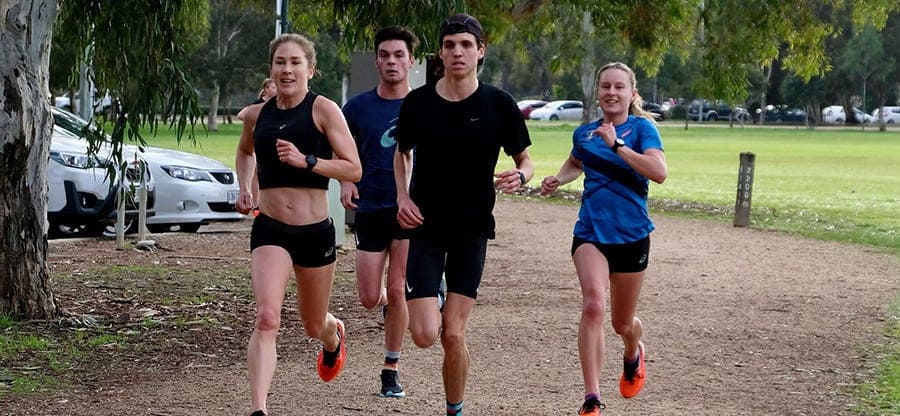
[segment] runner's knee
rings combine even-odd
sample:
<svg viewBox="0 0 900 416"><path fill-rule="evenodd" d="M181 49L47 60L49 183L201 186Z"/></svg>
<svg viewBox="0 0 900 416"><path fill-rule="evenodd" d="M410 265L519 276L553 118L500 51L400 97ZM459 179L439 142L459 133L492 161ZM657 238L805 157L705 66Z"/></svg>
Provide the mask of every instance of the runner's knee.
<svg viewBox="0 0 900 416"><path fill-rule="evenodd" d="M444 330L441 334L441 340L444 350L454 350L465 347L465 333L461 331Z"/></svg>
<svg viewBox="0 0 900 416"><path fill-rule="evenodd" d="M428 348L433 346L438 337L438 330L416 330L410 327L410 334L413 341L417 347L422 348Z"/></svg>
<svg viewBox="0 0 900 416"><path fill-rule="evenodd" d="M585 299L583 302L583 308L582 313L583 317L588 319L595 320L601 320L605 319L605 304L602 300L598 299Z"/></svg>
<svg viewBox="0 0 900 416"><path fill-rule="evenodd" d="M382 295L381 291L367 291L360 289L359 292L359 297L361 305L366 309L372 309L376 307L381 305Z"/></svg>
<svg viewBox="0 0 900 416"><path fill-rule="evenodd" d="M277 331L280 326L280 309L268 308L260 308L257 312L255 325L256 329L266 331Z"/></svg>

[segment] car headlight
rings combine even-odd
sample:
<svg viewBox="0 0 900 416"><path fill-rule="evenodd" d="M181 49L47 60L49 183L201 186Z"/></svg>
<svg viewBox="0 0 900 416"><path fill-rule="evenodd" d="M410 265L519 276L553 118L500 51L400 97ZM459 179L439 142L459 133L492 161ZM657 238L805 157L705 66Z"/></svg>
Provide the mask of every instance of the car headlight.
<svg viewBox="0 0 900 416"><path fill-rule="evenodd" d="M206 171L180 166L170 166L166 165L161 167L167 174L175 178L190 181L212 181L209 175Z"/></svg>
<svg viewBox="0 0 900 416"><path fill-rule="evenodd" d="M87 169L100 167L104 167L104 165L97 157L80 154L55 152L51 152L49 158L65 166L83 169Z"/></svg>

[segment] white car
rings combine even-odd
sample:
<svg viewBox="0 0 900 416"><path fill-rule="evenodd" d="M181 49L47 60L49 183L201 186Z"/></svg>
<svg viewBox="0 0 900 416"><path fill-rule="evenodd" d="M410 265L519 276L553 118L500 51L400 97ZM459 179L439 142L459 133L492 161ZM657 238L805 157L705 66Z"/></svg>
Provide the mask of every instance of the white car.
<svg viewBox="0 0 900 416"><path fill-rule="evenodd" d="M874 109L871 115L873 119L873 123L879 123L879 114L883 108L884 113L884 123L889 124L895 124L900 123L900 106L885 106Z"/></svg>
<svg viewBox="0 0 900 416"><path fill-rule="evenodd" d="M49 225L48 234L52 237L99 234L117 219L116 208L116 197L119 186L110 184L107 171L109 152L109 147L101 147L96 155L88 156L87 142L61 128L54 128L51 139L47 176L48 193L47 216ZM142 181L147 187L147 215L152 217L154 202L154 184L151 176L138 162L129 163L122 185L128 188L126 203L126 220L130 223L137 221ZM142 170L145 180L141 181Z"/></svg>
<svg viewBox="0 0 900 416"><path fill-rule="evenodd" d="M833 105L827 107L822 110L822 122L828 124L843 124L847 119L845 112L844 107L840 105ZM873 116L866 113L854 107L853 110L856 115L857 120L863 123L873 123Z"/></svg>
<svg viewBox="0 0 900 416"><path fill-rule="evenodd" d="M246 217L235 210L235 205L239 192L236 172L222 163L210 158L190 153L146 146L141 153L135 145L125 145L123 152L137 155L148 162L150 175L154 178L156 190L155 215L147 219L147 229L153 233L170 231L177 226L179 231L188 232L196 232L200 226L215 222L240 221ZM56 125L77 134L89 123L73 114L54 107L53 112ZM130 224L129 229L135 229L136 224Z"/></svg>
<svg viewBox="0 0 900 416"><path fill-rule="evenodd" d="M534 120L569 120L578 121L582 120L583 114L583 104L581 101L567 100L559 100L550 102L544 106L533 110L529 115L529 119Z"/></svg>

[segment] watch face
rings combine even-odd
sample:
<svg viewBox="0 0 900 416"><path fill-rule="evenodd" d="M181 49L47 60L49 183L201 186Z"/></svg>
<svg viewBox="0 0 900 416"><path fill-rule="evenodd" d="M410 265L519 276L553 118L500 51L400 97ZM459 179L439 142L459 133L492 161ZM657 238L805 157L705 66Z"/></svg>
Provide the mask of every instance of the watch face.
<svg viewBox="0 0 900 416"><path fill-rule="evenodd" d="M616 143L621 146L626 144L625 143L624 140L620 138L618 138L617 140L616 138Z"/></svg>

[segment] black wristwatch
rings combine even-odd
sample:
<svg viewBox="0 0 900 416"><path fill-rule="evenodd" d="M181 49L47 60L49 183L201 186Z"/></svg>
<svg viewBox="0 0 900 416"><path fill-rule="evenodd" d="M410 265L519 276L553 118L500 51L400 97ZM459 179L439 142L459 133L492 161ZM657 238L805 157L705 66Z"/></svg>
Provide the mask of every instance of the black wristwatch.
<svg viewBox="0 0 900 416"><path fill-rule="evenodd" d="M307 170L311 170L316 166L317 162L318 161L316 156L312 154L307 154L305 160L307 164Z"/></svg>
<svg viewBox="0 0 900 416"><path fill-rule="evenodd" d="M526 179L525 175L522 171L518 170L517 172L520 180L521 185L525 185L526 181Z"/></svg>
<svg viewBox="0 0 900 416"><path fill-rule="evenodd" d="M624 146L625 144L624 140L620 138L617 138L611 148L612 151L617 154L619 148Z"/></svg>

